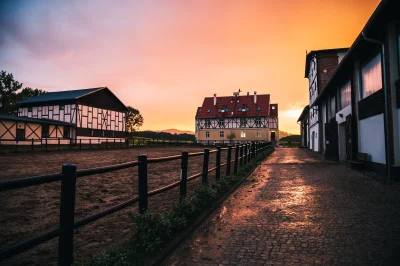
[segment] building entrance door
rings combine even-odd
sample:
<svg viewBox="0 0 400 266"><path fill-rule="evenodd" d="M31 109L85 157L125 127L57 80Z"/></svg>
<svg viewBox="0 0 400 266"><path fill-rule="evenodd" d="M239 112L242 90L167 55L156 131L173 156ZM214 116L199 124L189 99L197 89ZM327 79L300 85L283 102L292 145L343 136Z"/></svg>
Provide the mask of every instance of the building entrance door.
<svg viewBox="0 0 400 266"><path fill-rule="evenodd" d="M326 159L331 160L336 160L336 162L339 158L338 131L338 124L335 118L332 118L329 123L325 123L325 130L326 134L325 138L326 144L326 151L325 155Z"/></svg>
<svg viewBox="0 0 400 266"><path fill-rule="evenodd" d="M275 132L271 132L271 141L275 141L276 139L275 140L276 136L275 138Z"/></svg>

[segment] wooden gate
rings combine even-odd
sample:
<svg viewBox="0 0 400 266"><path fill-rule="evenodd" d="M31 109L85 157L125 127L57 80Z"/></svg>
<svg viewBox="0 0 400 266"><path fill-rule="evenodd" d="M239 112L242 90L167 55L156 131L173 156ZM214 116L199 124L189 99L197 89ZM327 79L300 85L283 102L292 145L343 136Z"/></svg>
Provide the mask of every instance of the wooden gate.
<svg viewBox="0 0 400 266"><path fill-rule="evenodd" d="M337 123L335 118L334 118L330 120L330 122L325 124L325 132L326 136L325 137L326 147L325 158L329 160L339 160L338 138L338 123Z"/></svg>

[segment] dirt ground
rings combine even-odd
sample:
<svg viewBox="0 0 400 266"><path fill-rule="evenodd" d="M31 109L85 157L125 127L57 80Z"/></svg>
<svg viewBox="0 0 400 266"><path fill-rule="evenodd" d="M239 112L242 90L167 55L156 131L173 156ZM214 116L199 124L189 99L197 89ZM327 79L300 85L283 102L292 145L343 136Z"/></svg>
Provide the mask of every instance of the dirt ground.
<svg viewBox="0 0 400 266"><path fill-rule="evenodd" d="M60 182L4 192L0 193L0 250L58 227L59 217ZM69 163L76 164L79 169L98 167L136 160L139 154L147 154L149 158L168 156L181 154L182 150L192 152L203 151L198 147L149 147L125 149L85 151L71 151L0 155L0 179L5 180L60 172L62 163ZM109 173L78 178L76 196L75 221L118 204L138 195L137 167ZM74 248L75 261L79 261L93 254L98 254L122 243L127 241L133 234L133 227L128 216L130 212L137 213L137 205L130 207L85 226L75 231ZM37 247L5 261L6 265L55 265L57 261L57 253L58 237ZM179 180L180 166L180 160L175 161L148 165L148 191L152 190ZM167 211L179 200L179 187L169 191L149 198L149 211ZM202 171L203 156L189 158L189 176ZM188 183L188 194L192 193L195 186L202 182L199 178ZM215 153L211 153L209 167L215 167ZM223 151L221 157L221 163L226 162L227 151ZM215 180L215 171L209 174L210 183ZM221 167L221 175L225 174L225 167Z"/></svg>

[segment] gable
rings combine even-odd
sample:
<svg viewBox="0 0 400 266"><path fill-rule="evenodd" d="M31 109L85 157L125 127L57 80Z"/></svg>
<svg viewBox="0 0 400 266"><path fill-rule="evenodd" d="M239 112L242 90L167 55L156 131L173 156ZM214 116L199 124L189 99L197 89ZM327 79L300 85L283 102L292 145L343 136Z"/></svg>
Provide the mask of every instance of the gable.
<svg viewBox="0 0 400 266"><path fill-rule="evenodd" d="M107 88L104 88L104 89L93 92L77 98L77 103L84 105L100 108L110 110L118 111L122 112L126 112L127 110L126 106Z"/></svg>

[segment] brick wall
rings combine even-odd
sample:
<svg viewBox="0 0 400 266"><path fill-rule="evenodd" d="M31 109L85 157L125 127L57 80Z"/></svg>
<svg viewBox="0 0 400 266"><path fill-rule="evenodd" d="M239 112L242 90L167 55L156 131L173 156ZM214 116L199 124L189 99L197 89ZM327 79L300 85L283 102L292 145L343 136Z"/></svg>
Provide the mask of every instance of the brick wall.
<svg viewBox="0 0 400 266"><path fill-rule="evenodd" d="M318 95L322 90L325 86L334 72L338 64L338 57L336 53L331 53L327 54L318 54L317 57L318 84Z"/></svg>

